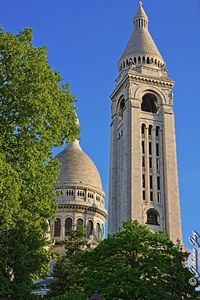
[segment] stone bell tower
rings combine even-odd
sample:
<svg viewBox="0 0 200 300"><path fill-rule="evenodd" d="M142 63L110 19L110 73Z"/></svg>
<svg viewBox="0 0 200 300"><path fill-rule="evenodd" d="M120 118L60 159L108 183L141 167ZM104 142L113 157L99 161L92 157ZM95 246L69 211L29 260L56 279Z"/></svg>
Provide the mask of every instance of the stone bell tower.
<svg viewBox="0 0 200 300"><path fill-rule="evenodd" d="M168 76L168 70L162 57L148 30L148 17L144 10L140 0L138 10L134 18L134 30L118 64L119 70L119 75L116 81L116 87L111 96L112 107L110 163L109 217L109 233L113 233L119 230L123 221L133 219L137 220L142 224L148 224L154 231L166 231L172 241L182 240L181 218L176 150L176 142L173 106L173 91L174 83Z"/></svg>

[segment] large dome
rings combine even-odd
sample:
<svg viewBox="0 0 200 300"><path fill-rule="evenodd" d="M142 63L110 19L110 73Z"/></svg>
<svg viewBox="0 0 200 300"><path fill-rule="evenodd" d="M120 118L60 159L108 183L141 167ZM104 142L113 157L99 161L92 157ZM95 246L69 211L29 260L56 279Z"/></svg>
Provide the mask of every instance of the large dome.
<svg viewBox="0 0 200 300"><path fill-rule="evenodd" d="M61 164L60 168L59 183L64 183L68 185L74 185L89 186L98 190L102 190L102 185L100 176L98 170L93 162L86 153L84 153L79 144L79 141L74 141L65 148L61 153L56 156L60 160Z"/></svg>

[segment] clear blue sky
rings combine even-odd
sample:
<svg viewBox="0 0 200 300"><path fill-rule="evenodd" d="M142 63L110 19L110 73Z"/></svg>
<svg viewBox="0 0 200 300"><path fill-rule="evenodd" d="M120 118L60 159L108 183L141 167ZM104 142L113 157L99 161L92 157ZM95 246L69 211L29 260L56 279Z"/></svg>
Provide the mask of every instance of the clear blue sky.
<svg viewBox="0 0 200 300"><path fill-rule="evenodd" d="M82 130L81 139L81 144L83 148L95 162L101 174L105 192L108 196L109 172L109 146L110 102L109 97L114 88L115 80L117 76L117 63L132 31L132 19L137 9L138 1L130 0L30 0L7 0L1 2L0 17L0 23L6 31L16 32L30 26L34 31L34 45L39 46L46 45L49 53L49 62L53 69L61 72L64 81L71 84L71 88L78 100L77 107ZM176 81L175 94L175 106L179 173L184 241L188 245L188 237L194 228L200 232L200 134L200 28L200 0L184 0L180 1L168 0L143 0L144 6L150 20L150 31L167 64L171 78Z"/></svg>

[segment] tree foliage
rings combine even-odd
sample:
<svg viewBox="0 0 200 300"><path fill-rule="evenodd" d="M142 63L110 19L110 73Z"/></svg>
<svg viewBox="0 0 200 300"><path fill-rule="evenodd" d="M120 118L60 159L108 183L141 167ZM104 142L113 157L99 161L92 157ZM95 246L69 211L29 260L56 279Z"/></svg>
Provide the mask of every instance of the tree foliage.
<svg viewBox="0 0 200 300"><path fill-rule="evenodd" d="M59 297L61 295L68 293L68 295L73 294L76 289L76 283L74 277L75 274L79 272L80 268L77 258L82 251L89 251L91 248L91 244L85 238L85 233L82 228L78 228L76 231L72 231L68 232L68 236L64 244L65 248L65 255L62 255L57 259L52 276L53 276L53 281L50 288L51 289L50 296L55 296Z"/></svg>
<svg viewBox="0 0 200 300"><path fill-rule="evenodd" d="M104 295L105 299L119 299L130 300L135 299L140 300L171 299L188 299L189 295L193 297L195 294L188 281L191 275L187 269L182 266L186 257L169 239L167 235L163 233L154 233L147 227L139 224L135 221L124 223L122 231L111 235L89 254L85 253L82 257L83 265L81 277L84 290L89 294L95 289L99 291Z"/></svg>
<svg viewBox="0 0 200 300"><path fill-rule="evenodd" d="M47 244L48 220L55 217L57 208L53 186L58 181L59 163L52 157L52 147L62 145L65 141L69 141L78 136L79 129L76 123L76 116L74 104L74 96L70 94L69 86L62 83L62 79L60 74L52 70L47 61L47 51L45 47L38 48L32 45L32 31L27 29L17 35L5 32L1 28L0 33L0 298L7 294L11 294L13 299L27 299L32 282L40 275L44 274L47 270L49 255Z"/></svg>
<svg viewBox="0 0 200 300"><path fill-rule="evenodd" d="M88 297L95 291L99 291L104 299L111 300L151 300L164 299L168 300L187 299L196 299L197 296L193 288L189 283L190 273L184 266L187 255L171 242L166 234L162 233L154 233L146 226L139 224L135 221L124 223L123 228L120 232L108 236L108 238L100 243L96 248L88 252L83 252L78 255L76 260L78 268L73 277L73 281L74 291L79 290L85 293ZM68 268L68 272L72 271Z"/></svg>
<svg viewBox="0 0 200 300"><path fill-rule="evenodd" d="M87 298L83 293L79 293L73 292L75 293L70 292L66 292L64 295L58 296L51 298L51 300L86 300Z"/></svg>

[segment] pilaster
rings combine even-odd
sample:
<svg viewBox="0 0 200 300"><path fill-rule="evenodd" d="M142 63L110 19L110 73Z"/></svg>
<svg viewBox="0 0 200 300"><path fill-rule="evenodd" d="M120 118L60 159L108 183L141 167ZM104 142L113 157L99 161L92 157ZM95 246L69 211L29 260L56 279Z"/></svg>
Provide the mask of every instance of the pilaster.
<svg viewBox="0 0 200 300"><path fill-rule="evenodd" d="M174 117L173 113L164 112L164 138L163 142L164 146L164 170L165 174L164 178L165 182L165 188L166 218L166 222L167 232L174 243L178 239L182 241L181 216L180 210L179 191L178 174L178 170L176 152L176 141L175 130Z"/></svg>
<svg viewBox="0 0 200 300"><path fill-rule="evenodd" d="M131 204L131 219L133 219L137 220L141 223L143 223L142 212L142 188L141 190L142 185L141 170L142 170L141 163L141 135L140 130L141 132L140 119L140 109L141 103L139 99L131 99L130 103L131 105L131 130L130 134L131 140L131 200L130 198Z"/></svg>

